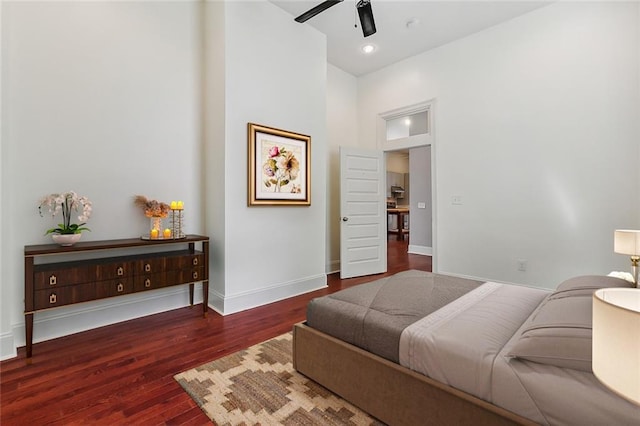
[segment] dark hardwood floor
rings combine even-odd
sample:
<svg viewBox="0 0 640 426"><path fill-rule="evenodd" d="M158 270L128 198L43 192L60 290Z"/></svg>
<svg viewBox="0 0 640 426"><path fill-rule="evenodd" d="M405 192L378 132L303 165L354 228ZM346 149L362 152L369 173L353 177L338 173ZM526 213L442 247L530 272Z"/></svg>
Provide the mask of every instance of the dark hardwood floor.
<svg viewBox="0 0 640 426"><path fill-rule="evenodd" d="M83 425L90 424L195 425L210 424L209 420L173 378L175 374L289 331L294 324L304 320L306 304L313 298L409 269L431 270L431 257L407 254L407 241L395 241L395 236L388 244L388 273L340 281L338 274L328 275L328 288L224 317L209 309L208 318L203 319L199 307L188 307L112 325L36 344L32 364L26 365L24 348L19 349L17 358L0 363L0 425Z"/></svg>

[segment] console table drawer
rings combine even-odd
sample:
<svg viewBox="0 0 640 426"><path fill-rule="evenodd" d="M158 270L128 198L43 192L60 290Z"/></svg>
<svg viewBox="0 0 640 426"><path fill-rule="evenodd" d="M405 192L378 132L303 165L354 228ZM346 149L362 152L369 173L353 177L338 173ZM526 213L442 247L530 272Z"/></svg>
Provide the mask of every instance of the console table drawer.
<svg viewBox="0 0 640 426"><path fill-rule="evenodd" d="M160 272L165 270L165 258L159 257L155 258L150 258L139 260L135 262L135 268L136 274L146 274Z"/></svg>
<svg viewBox="0 0 640 426"><path fill-rule="evenodd" d="M195 267L199 267L204 265L204 257L202 253L198 254L194 254L182 256L168 257L166 260L166 270L181 270L187 268Z"/></svg>
<svg viewBox="0 0 640 426"><path fill-rule="evenodd" d="M89 270L88 266L78 266L71 268L56 268L43 265L36 269L34 276L34 286L36 290L54 288L86 282L88 281L89 274Z"/></svg>
<svg viewBox="0 0 640 426"><path fill-rule="evenodd" d="M181 270L176 272L176 282L183 283L188 283L200 281L204 280L204 267L197 267L190 270Z"/></svg>
<svg viewBox="0 0 640 426"><path fill-rule="evenodd" d="M125 294L132 293L134 289L132 277L127 279L120 279L103 281L96 283L96 298L105 298Z"/></svg>
<svg viewBox="0 0 640 426"><path fill-rule="evenodd" d="M160 288L166 287L174 284L175 277L175 273L171 272L160 272L162 273L151 274L147 274L135 277L134 282L134 291L137 292Z"/></svg>
<svg viewBox="0 0 640 426"><path fill-rule="evenodd" d="M34 304L36 310L45 309L72 304L93 300L96 298L95 284L89 282L88 284L72 285L43 290L36 290L34 296Z"/></svg>
<svg viewBox="0 0 640 426"><path fill-rule="evenodd" d="M120 261L104 263L98 263L91 268L90 275L99 281L113 279L128 277L132 276L134 272L134 262Z"/></svg>

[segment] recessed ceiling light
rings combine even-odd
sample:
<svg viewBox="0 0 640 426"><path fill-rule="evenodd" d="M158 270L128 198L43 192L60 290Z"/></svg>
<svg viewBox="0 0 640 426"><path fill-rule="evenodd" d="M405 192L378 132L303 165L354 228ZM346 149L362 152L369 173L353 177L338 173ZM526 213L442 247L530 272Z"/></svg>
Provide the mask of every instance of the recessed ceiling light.
<svg viewBox="0 0 640 426"><path fill-rule="evenodd" d="M363 46L362 45L361 50L366 54L370 54L376 51L377 47L375 45L371 44L367 44Z"/></svg>

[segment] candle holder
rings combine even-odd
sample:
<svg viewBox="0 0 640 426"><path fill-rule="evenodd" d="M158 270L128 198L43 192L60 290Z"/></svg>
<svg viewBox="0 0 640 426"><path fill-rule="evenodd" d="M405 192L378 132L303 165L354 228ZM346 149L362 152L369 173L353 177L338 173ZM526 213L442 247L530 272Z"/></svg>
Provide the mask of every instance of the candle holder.
<svg viewBox="0 0 640 426"><path fill-rule="evenodd" d="M186 236L183 231L184 227L184 212L182 208L173 208L170 210L170 214L171 234L173 239L183 238Z"/></svg>
<svg viewBox="0 0 640 426"><path fill-rule="evenodd" d="M157 239L162 238L163 226L162 219L164 218L160 217L150 217L150 225L149 238L152 239Z"/></svg>

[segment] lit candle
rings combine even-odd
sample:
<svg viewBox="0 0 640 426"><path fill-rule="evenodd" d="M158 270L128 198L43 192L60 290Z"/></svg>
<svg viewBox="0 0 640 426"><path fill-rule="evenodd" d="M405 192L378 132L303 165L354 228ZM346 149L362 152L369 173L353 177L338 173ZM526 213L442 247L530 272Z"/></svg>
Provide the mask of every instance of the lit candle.
<svg viewBox="0 0 640 426"><path fill-rule="evenodd" d="M177 202L175 201L171 201L170 206L170 207L172 210L176 210L177 208Z"/></svg>
<svg viewBox="0 0 640 426"><path fill-rule="evenodd" d="M170 238L171 236L171 229L167 228L163 231L163 234L164 238Z"/></svg>
<svg viewBox="0 0 640 426"><path fill-rule="evenodd" d="M153 240L154 239L158 238L159 231L157 230L159 229L152 229L150 232L150 236Z"/></svg>
<svg viewBox="0 0 640 426"><path fill-rule="evenodd" d="M178 201L177 204L177 208L178 210L182 210L184 205L183 202L184 201Z"/></svg>

